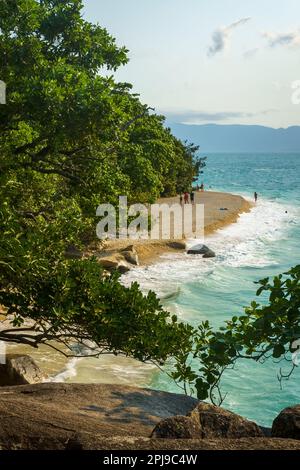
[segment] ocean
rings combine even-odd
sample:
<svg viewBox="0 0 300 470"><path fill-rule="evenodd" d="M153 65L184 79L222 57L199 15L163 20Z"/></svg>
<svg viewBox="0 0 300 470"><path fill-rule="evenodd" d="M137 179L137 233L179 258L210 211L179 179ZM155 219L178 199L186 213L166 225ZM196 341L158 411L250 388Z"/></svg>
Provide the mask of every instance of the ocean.
<svg viewBox="0 0 300 470"><path fill-rule="evenodd" d="M165 308L177 314L180 320L196 325L207 318L215 328L234 315L242 314L243 308L255 299L256 286L255 281L287 271L290 267L300 263L300 154L209 154L203 180L207 190L231 192L252 200L254 191L259 195L258 204L248 213L242 214L237 223L228 226L206 238L205 243L216 252L217 258L208 260L183 254L163 256L162 263L145 268L139 267L122 277L125 284L138 280L143 291L154 290L160 297ZM222 391L228 395L222 406L255 421L261 425L270 426L273 420L282 409L300 402L300 369L296 369L293 376L280 387L277 377L280 367L286 367L270 360L262 365L251 361L239 361L234 370L227 371L222 382ZM153 366L147 366L130 359L105 356L99 359L72 359L66 364L51 350L43 348L33 355L41 367L52 373L52 381L108 383L135 385L181 393L175 383Z"/></svg>
<svg viewBox="0 0 300 470"><path fill-rule="evenodd" d="M196 325L207 318L213 326L218 327L231 316L241 314L244 307L254 300L257 287L255 281L287 271L290 267L300 263L300 154L209 154L203 180L207 190L231 192L252 200L254 191L258 192L259 198L257 206L249 213L242 214L238 222L227 227L206 238L206 244L218 254L214 260L204 260L198 257L191 258L186 255L166 256L161 265L132 271L126 281L138 279L143 290L153 289L160 295L166 308L177 314L180 319ZM274 418L284 407L300 403L300 370L296 369L293 376L280 387L277 377L280 367L290 367L284 363L278 364L271 359L264 364L241 360L234 369L227 372L222 380L222 391L228 395L222 406L266 426L270 426ZM157 389L179 392L177 387L165 374L154 372L147 386Z"/></svg>

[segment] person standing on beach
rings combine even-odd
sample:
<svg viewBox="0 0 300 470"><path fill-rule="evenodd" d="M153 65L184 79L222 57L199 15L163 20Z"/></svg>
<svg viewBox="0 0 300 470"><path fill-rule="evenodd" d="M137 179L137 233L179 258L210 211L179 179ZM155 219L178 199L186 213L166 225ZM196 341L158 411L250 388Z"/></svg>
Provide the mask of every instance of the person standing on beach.
<svg viewBox="0 0 300 470"><path fill-rule="evenodd" d="M195 193L192 191L191 190L190 196L190 200L193 205L195 201Z"/></svg>
<svg viewBox="0 0 300 470"><path fill-rule="evenodd" d="M190 193L186 192L184 194L184 202L185 204L189 204L189 194Z"/></svg>
<svg viewBox="0 0 300 470"><path fill-rule="evenodd" d="M180 192L180 205L183 205L183 196Z"/></svg>
<svg viewBox="0 0 300 470"><path fill-rule="evenodd" d="M256 191L254 194L255 203L257 203L258 197L258 195Z"/></svg>
<svg viewBox="0 0 300 470"><path fill-rule="evenodd" d="M204 183L202 183L200 187L201 192L204 192Z"/></svg>

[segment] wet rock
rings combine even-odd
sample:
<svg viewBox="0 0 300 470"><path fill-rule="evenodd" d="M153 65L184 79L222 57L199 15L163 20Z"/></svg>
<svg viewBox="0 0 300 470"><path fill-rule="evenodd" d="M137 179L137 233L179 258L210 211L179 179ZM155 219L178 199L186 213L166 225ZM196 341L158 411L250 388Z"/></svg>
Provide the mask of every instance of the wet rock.
<svg viewBox="0 0 300 470"><path fill-rule="evenodd" d="M105 258L98 258L98 261L101 266L106 270L110 272L114 271L118 271L122 274L126 273L130 271L130 267L123 256L118 255Z"/></svg>
<svg viewBox="0 0 300 470"><path fill-rule="evenodd" d="M195 245L195 246L189 249L187 253L193 255L205 255L211 251L206 245L200 244L199 245Z"/></svg>
<svg viewBox="0 0 300 470"><path fill-rule="evenodd" d="M26 385L15 387L0 387L0 448L8 449L40 450L70 450L114 448L126 441L131 441L135 438L148 438L155 425L162 419L182 412L186 413L196 406L197 400L189 397L168 393L118 385L88 384L44 383L45 384Z"/></svg>
<svg viewBox="0 0 300 470"><path fill-rule="evenodd" d="M203 256L204 259L215 258L216 256L215 252L209 249Z"/></svg>
<svg viewBox="0 0 300 470"><path fill-rule="evenodd" d="M130 266L129 265L126 261L120 261L118 265L117 269L121 274L125 274L131 270Z"/></svg>

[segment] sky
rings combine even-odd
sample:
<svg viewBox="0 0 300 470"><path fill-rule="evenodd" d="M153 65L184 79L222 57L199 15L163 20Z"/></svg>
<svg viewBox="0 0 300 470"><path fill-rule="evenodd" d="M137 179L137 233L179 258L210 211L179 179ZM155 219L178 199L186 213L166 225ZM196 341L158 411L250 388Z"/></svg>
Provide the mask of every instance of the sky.
<svg viewBox="0 0 300 470"><path fill-rule="evenodd" d="M294 87L300 87L300 0L99 0L84 0L84 14L87 19L104 27L116 38L118 45L128 47L130 63L120 68L115 75L117 80L132 83L134 92L139 93L142 101L155 108L157 112L166 115L169 121L196 124L214 123L221 124L258 124L276 128L300 125L300 100L293 101Z"/></svg>

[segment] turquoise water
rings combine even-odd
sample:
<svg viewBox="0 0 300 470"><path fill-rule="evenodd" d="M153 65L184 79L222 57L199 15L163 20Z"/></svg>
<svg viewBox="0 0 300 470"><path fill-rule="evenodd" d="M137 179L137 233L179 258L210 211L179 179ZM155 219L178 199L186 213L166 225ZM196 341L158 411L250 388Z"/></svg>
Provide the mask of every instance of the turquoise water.
<svg viewBox="0 0 300 470"><path fill-rule="evenodd" d="M144 290L152 288L163 298L171 293L175 294L163 303L181 319L196 325L206 318L216 327L235 314L240 314L244 306L248 305L255 297L255 281L285 271L300 262L300 154L239 155L223 154L210 154L203 179L207 189L231 192L253 199L253 194L256 190L259 195L259 203L251 212L240 217L239 222L228 227L207 238L205 242L217 252L217 258L213 260L204 260L199 257L191 257L180 255L166 257L163 264L145 269L138 269L129 275L129 279L139 281ZM249 361L240 361L235 369L227 372L222 383L222 390L228 394L223 406L268 427L281 409L300 402L300 369L297 369L291 379L280 388L277 376L280 365L270 360L264 364L259 364ZM151 387L170 391L179 392L175 384L164 374L156 373L147 385Z"/></svg>

